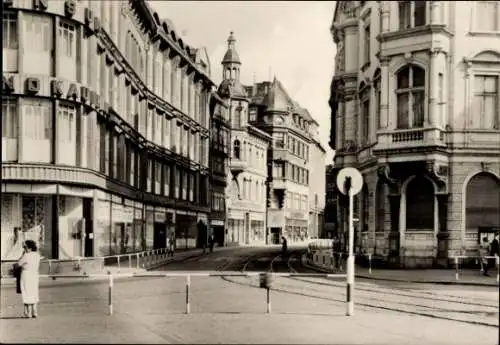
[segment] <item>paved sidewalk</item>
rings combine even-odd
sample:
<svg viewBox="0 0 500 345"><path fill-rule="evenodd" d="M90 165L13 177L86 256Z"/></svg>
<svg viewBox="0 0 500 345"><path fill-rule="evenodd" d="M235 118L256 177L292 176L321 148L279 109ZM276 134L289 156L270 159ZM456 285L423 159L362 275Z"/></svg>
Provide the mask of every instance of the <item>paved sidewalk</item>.
<svg viewBox="0 0 500 345"><path fill-rule="evenodd" d="M456 270L452 269L378 269L372 268L371 275L368 268L356 266L355 273L356 277L359 278L389 281L415 283L442 284L451 284L481 286L498 286L497 277L497 270L490 270L490 276L483 276L478 270L472 269L463 269L459 271L459 280L456 279ZM326 272L331 273L331 271L308 263L306 266L322 272ZM341 273L346 273L345 268Z"/></svg>
<svg viewBox="0 0 500 345"><path fill-rule="evenodd" d="M496 328L392 312L384 310L376 311L358 306L353 317L345 317L345 303L271 291L272 313L266 314L266 295L264 290L233 284L217 278L198 278L192 280L191 295L191 314L185 315L185 286L183 280L173 278L121 281L116 284L113 296L114 312L112 316L107 316L107 288L104 282L96 286L61 287L55 290L47 289L41 291L40 317L36 319L21 319L22 307L15 292L2 290L2 300L0 322L0 342L7 343L186 343L212 344L216 343L305 344L416 344L468 345L472 344L495 345L498 332Z"/></svg>

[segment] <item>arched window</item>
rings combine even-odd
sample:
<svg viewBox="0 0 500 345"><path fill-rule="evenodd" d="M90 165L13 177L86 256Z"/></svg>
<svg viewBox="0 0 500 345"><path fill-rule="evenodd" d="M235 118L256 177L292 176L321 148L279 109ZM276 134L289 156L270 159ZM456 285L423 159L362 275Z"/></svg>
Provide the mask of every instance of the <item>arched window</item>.
<svg viewBox="0 0 500 345"><path fill-rule="evenodd" d="M424 121L425 95L425 71L419 67L412 64L401 69L397 74L397 87L396 91L397 97L397 129L419 128L423 127Z"/></svg>
<svg viewBox="0 0 500 345"><path fill-rule="evenodd" d="M476 232L481 227L500 227L500 182L495 176L488 173L479 173L472 178L467 185L466 194L466 230L470 232Z"/></svg>
<svg viewBox="0 0 500 345"><path fill-rule="evenodd" d="M406 193L406 212L407 216L406 221L406 226L407 230L434 230L434 188L431 182L427 179L421 176L418 176L409 182Z"/></svg>
<svg viewBox="0 0 500 345"><path fill-rule="evenodd" d="M240 141L236 139L234 142L233 153L234 158L239 159L240 159L240 149L241 151L240 145Z"/></svg>

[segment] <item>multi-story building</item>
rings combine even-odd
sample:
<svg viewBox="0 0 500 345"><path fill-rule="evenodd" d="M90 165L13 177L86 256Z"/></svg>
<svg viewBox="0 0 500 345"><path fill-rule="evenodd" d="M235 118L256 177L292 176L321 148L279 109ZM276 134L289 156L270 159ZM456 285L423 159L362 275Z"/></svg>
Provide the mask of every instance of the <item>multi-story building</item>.
<svg viewBox="0 0 500 345"><path fill-rule="evenodd" d="M337 1L331 33L337 46L335 73L332 83L330 104L332 109L331 146L336 151L335 167L355 166L362 171L365 183L355 202L358 213L356 244L360 251L370 252L405 266L427 266L446 263L454 255L477 255L480 237L492 235L500 226L500 1ZM340 213L339 225L344 232L346 228L346 209Z"/></svg>
<svg viewBox="0 0 500 345"><path fill-rule="evenodd" d="M209 217L210 231L214 236L215 241L221 246L225 244L226 216L227 218L226 207L226 192L228 173L228 165L230 150L230 126L229 105L218 96L217 92L212 92L210 102L211 128L210 163L211 175L210 173L211 191L211 212Z"/></svg>
<svg viewBox="0 0 500 345"><path fill-rule="evenodd" d="M229 105L229 114L231 126L231 149L229 167L227 193L227 237L224 241L228 244L266 244L266 201L267 154L271 139L269 135L250 124L248 117L248 108L249 100L244 87L240 82L240 72L241 62L235 47L235 39L232 31L228 39L228 48L222 60L223 74L223 79L218 89L218 93Z"/></svg>
<svg viewBox="0 0 500 345"><path fill-rule="evenodd" d="M309 176L310 180L309 187L309 226L308 237L321 238L324 232L324 217L325 203L326 167L325 163L326 151L319 140L319 126L316 121L310 121L310 129L311 141L309 145L310 149L309 166Z"/></svg>
<svg viewBox="0 0 500 345"><path fill-rule="evenodd" d="M207 224L209 208L208 182L209 92L214 85L210 78L207 58L202 51L192 48L176 33L170 21L162 21L143 0L125 1L82 1L10 0L3 2L2 174L2 197L1 245L2 259L19 258L22 239L32 238L39 242L42 255L48 258L69 258L77 256L99 256L165 247L166 236L175 232L178 245L196 246L197 223Z"/></svg>
<svg viewBox="0 0 500 345"><path fill-rule="evenodd" d="M337 198L338 196L336 186L336 177L337 171L331 164L326 166L325 189L325 204L324 217L325 221L324 226L324 233L320 235L320 238L333 238L337 233Z"/></svg>
<svg viewBox="0 0 500 345"><path fill-rule="evenodd" d="M266 81L246 87L247 92L251 95L251 100L248 121L272 136L272 144L268 156L268 173L269 177L268 196L268 226L269 242L278 243L282 235L292 242L309 237L309 207L310 185L314 182L310 179L311 159L311 146L315 144L312 126L317 124L307 110L303 108L290 97L280 81L275 78L272 82ZM324 172L324 155L322 161Z"/></svg>

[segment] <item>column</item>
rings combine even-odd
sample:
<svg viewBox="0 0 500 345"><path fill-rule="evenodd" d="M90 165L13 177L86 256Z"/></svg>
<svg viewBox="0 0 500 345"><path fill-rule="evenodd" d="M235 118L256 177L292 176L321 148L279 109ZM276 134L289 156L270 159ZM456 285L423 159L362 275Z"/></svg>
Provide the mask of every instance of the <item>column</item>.
<svg viewBox="0 0 500 345"><path fill-rule="evenodd" d="M389 59L384 57L381 61L381 79L380 92L381 90L380 98L381 96L380 103L380 129L385 129L389 127L389 94L390 96L389 87L389 73L388 69Z"/></svg>
<svg viewBox="0 0 500 345"><path fill-rule="evenodd" d="M429 117L428 122L432 128L436 128L439 124L439 111L437 101L438 103L439 91L438 68L438 60L441 49L432 49L430 52L430 89L428 115Z"/></svg>
<svg viewBox="0 0 500 345"><path fill-rule="evenodd" d="M380 12L382 20L381 21L381 31L382 33L386 33L390 31L390 10L391 2L389 1L381 1L381 8Z"/></svg>
<svg viewBox="0 0 500 345"><path fill-rule="evenodd" d="M83 84L88 86L88 49L89 41L90 37L86 38L85 36L84 29L83 29L81 30L80 31L80 43L81 41L80 48L80 67L79 65L80 73L80 82Z"/></svg>
<svg viewBox="0 0 500 345"><path fill-rule="evenodd" d="M146 50L146 66L147 70L146 77L146 85L147 85L149 89L153 90L153 50L154 50L153 46L152 46L148 44Z"/></svg>
<svg viewBox="0 0 500 345"><path fill-rule="evenodd" d="M430 24L432 25L441 24L441 1L429 1L430 5Z"/></svg>
<svg viewBox="0 0 500 345"><path fill-rule="evenodd" d="M400 238L400 228L399 230L400 218L401 195L397 194L389 194L390 216L391 223L390 227L389 246L389 256L399 256Z"/></svg>
<svg viewBox="0 0 500 345"><path fill-rule="evenodd" d="M345 48L345 72L354 71L358 71L359 62L359 58L358 54L359 50L358 33L359 29L358 28L358 21L354 21L350 26L344 28L345 38L344 46Z"/></svg>
<svg viewBox="0 0 500 345"><path fill-rule="evenodd" d="M437 236L437 258L445 258L448 256L449 242L449 233L447 227L448 201L449 194L437 194L436 197L438 204L438 216L439 226Z"/></svg>

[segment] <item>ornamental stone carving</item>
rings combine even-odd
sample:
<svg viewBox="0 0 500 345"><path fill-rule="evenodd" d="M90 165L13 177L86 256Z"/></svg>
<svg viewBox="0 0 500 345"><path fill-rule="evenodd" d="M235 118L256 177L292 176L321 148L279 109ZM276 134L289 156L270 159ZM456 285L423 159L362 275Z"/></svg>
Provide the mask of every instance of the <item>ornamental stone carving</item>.
<svg viewBox="0 0 500 345"><path fill-rule="evenodd" d="M447 165L442 164L432 161L428 161L426 164L426 169L429 175L432 179L437 185L439 189L438 192L446 192L447 188L448 176L449 170Z"/></svg>

